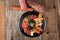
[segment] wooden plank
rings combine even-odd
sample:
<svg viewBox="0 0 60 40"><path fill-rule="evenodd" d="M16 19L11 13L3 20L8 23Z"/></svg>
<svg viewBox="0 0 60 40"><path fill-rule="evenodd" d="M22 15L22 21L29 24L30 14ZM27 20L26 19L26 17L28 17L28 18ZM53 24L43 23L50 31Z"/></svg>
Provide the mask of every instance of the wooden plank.
<svg viewBox="0 0 60 40"><path fill-rule="evenodd" d="M5 7L4 2L5 4L4 0L2 3L0 0L0 40L5 40Z"/></svg>
<svg viewBox="0 0 60 40"><path fill-rule="evenodd" d="M57 10L59 18L58 24L59 22L58 27L59 25L58 30L60 30L60 28L60 0L57 0L56 3ZM60 38L60 31L59 32L59 40Z"/></svg>
<svg viewBox="0 0 60 40"><path fill-rule="evenodd" d="M60 0L57 0L57 3L58 13L60 17Z"/></svg>
<svg viewBox="0 0 60 40"><path fill-rule="evenodd" d="M58 17L57 10L55 6L56 4L55 5L55 0L44 0L46 1L42 0L44 1L46 6L49 10L46 12L45 11L45 15L47 22L47 27L44 33L43 34L43 40L59 40L58 27ZM56 0L56 1L57 1L58 0Z"/></svg>
<svg viewBox="0 0 60 40"><path fill-rule="evenodd" d="M58 30L60 30L60 16L59 17L59 25ZM60 31L59 32L59 40L60 38Z"/></svg>

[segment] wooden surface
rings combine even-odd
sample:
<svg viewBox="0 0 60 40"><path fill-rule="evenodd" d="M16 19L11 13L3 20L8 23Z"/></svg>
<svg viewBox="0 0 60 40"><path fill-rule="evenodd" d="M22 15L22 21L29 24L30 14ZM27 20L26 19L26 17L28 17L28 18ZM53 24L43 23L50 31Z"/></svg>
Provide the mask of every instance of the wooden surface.
<svg viewBox="0 0 60 40"><path fill-rule="evenodd" d="M6 0L6 40L59 40L59 38L58 34L59 36L58 31L58 17L57 6L55 4L56 1L54 0L43 0L43 1L46 6L46 8L47 6L49 10L46 12L45 11L46 22L47 20L47 25L45 30L42 36L37 37L35 38L31 38L24 36L21 32L19 28L19 20L22 14L26 12L27 11L17 11L9 9L10 6L13 5L19 5L19 4L18 0L12 0L14 1L10 0Z"/></svg>
<svg viewBox="0 0 60 40"><path fill-rule="evenodd" d="M58 13L60 17L60 0L57 0L57 3Z"/></svg>
<svg viewBox="0 0 60 40"><path fill-rule="evenodd" d="M57 4L58 10L59 20L58 24L59 22L59 28L58 26L59 34L59 40L60 38L60 0L57 0Z"/></svg>
<svg viewBox="0 0 60 40"><path fill-rule="evenodd" d="M5 40L5 6L4 8L5 4L4 5L5 2L0 1L0 40Z"/></svg>

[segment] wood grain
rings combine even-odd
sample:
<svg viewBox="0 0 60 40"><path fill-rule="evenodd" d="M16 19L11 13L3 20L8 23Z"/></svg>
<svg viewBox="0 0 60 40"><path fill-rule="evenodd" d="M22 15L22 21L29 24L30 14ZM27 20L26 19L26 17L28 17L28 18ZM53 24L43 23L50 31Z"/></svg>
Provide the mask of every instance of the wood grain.
<svg viewBox="0 0 60 40"><path fill-rule="evenodd" d="M57 0L57 3L58 13L60 17L60 0Z"/></svg>
<svg viewBox="0 0 60 40"><path fill-rule="evenodd" d="M55 4L55 0L46 0L44 1L46 6L51 9L46 12L45 13L46 18L47 22L47 27L45 33L43 33L43 40L59 40L58 27L58 15L56 7L57 8L55 5L57 4ZM58 0L56 0L56 1L57 1ZM47 3L48 3L48 4L47 5Z"/></svg>
<svg viewBox="0 0 60 40"><path fill-rule="evenodd" d="M0 40L5 40L5 6L4 8L5 4L4 5L5 2L4 1L0 3Z"/></svg>
<svg viewBox="0 0 60 40"><path fill-rule="evenodd" d="M59 40L58 35L58 17L57 12L55 6L55 0L43 0L45 6L48 7L49 10L46 12L45 11L45 15L47 23L46 29L43 34L44 35L38 36L40 37L33 38L27 37L22 34L19 28L19 21L22 14L26 12L27 11L17 11L9 9L10 6L14 5L18 6L17 5L19 6L19 4L18 0L12 0L14 1L10 0L6 0L6 40Z"/></svg>
<svg viewBox="0 0 60 40"><path fill-rule="evenodd" d="M57 8L57 12L58 12L59 19L58 24L59 22L58 26L59 26L58 28L59 34L59 40L60 38L60 30L59 32L60 28L60 4L60 0L57 0L57 5L56 3Z"/></svg>

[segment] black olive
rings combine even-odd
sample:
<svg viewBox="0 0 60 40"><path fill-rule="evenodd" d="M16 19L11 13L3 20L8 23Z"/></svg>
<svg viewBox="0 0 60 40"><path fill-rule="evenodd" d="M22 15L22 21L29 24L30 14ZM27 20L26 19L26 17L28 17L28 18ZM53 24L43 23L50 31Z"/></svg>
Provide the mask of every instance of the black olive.
<svg viewBox="0 0 60 40"><path fill-rule="evenodd" d="M29 24L28 28L31 30L35 27L35 23L36 24L34 20L30 20L28 24Z"/></svg>

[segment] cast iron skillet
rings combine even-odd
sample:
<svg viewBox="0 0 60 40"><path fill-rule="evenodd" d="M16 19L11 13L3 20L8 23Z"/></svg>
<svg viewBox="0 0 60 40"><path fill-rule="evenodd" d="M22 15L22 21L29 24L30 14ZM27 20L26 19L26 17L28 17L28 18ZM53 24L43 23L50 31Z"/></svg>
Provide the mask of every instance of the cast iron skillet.
<svg viewBox="0 0 60 40"><path fill-rule="evenodd" d="M31 11L33 12L25 12L21 17L19 23L19 27L22 33L23 34L28 37L37 37L43 33L42 31L40 34L36 34L35 32L34 36L26 35L28 34L24 33L24 31L22 27L22 22L25 17L29 15L34 15L38 16L39 12L35 11ZM42 26L43 31L45 27L45 21L44 19L42 23L43 23Z"/></svg>

